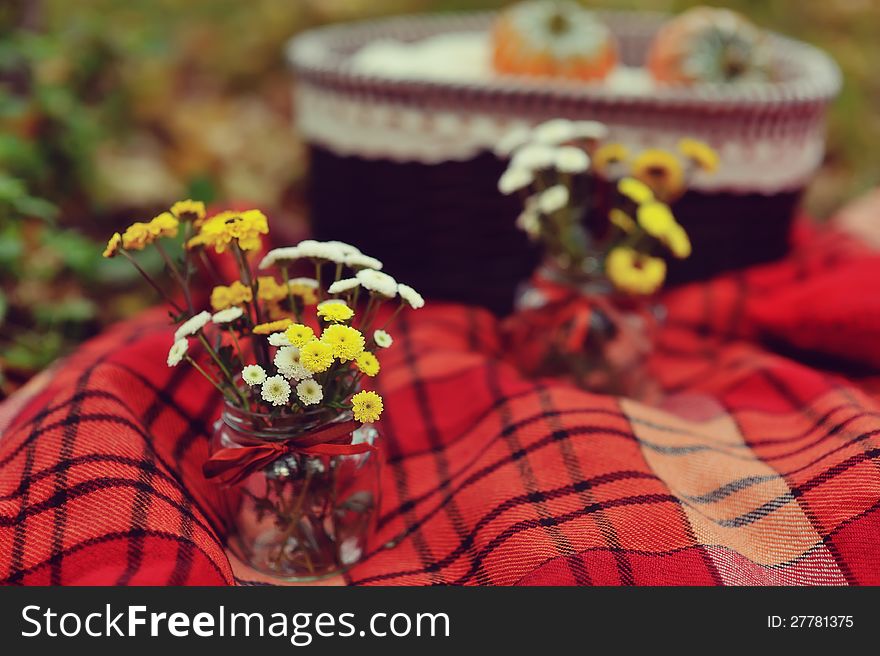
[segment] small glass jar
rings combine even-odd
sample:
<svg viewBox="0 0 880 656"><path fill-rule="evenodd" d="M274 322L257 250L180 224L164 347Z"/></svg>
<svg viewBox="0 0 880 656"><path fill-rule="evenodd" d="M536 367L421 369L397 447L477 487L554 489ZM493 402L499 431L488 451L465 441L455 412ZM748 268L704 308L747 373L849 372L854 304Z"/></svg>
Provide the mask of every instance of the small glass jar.
<svg viewBox="0 0 880 656"><path fill-rule="evenodd" d="M380 493L380 457L377 449L350 455L314 455L290 451L235 485L220 487L229 530L228 545L235 555L258 571L288 580L305 581L328 577L343 571L358 561L365 552L368 539L375 527ZM351 419L349 413L329 415L325 411L280 419L264 414L251 413L227 404L215 425L211 448L211 454L222 448L237 448L273 442L283 442L314 429ZM351 433L351 443L376 443L379 433L371 424L364 424Z"/></svg>
<svg viewBox="0 0 880 656"><path fill-rule="evenodd" d="M618 294L602 274L572 276L557 267L545 264L536 273L534 278L521 286L517 293L515 323L530 343L524 349L523 368L531 375L566 376L581 388L598 393L624 396L647 402L656 402L660 396L660 387L647 368L657 331L665 315L665 309L654 300Z"/></svg>

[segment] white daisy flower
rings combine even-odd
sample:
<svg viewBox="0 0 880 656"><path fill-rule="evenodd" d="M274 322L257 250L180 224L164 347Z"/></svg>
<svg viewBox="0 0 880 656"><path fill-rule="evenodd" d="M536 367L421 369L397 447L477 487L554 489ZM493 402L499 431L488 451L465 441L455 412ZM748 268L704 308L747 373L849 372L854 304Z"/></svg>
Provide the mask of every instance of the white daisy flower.
<svg viewBox="0 0 880 656"><path fill-rule="evenodd" d="M308 277L296 277L288 280L288 285L292 287L297 286L304 287L312 289L317 289L319 285L318 281L316 279Z"/></svg>
<svg viewBox="0 0 880 656"><path fill-rule="evenodd" d="M344 263L346 256L344 250L333 243L325 242L321 242L314 240L304 240L297 245L301 257L331 261L337 263Z"/></svg>
<svg viewBox="0 0 880 656"><path fill-rule="evenodd" d="M255 364L244 366L241 375L242 379L247 385L252 386L262 384L267 378L265 370L260 366Z"/></svg>
<svg viewBox="0 0 880 656"><path fill-rule="evenodd" d="M551 187L542 192L538 198L538 206L541 211L546 214L551 214L563 208L568 204L570 197L568 189L563 185L559 184Z"/></svg>
<svg viewBox="0 0 880 656"><path fill-rule="evenodd" d="M495 147L494 152L501 157L508 157L513 151L529 142L532 136L532 132L529 127L521 125L508 132L500 139Z"/></svg>
<svg viewBox="0 0 880 656"><path fill-rule="evenodd" d="M300 350L294 346L286 346L279 349L275 355L273 361L280 374L287 378L296 380L300 380L311 376L311 373L301 364L300 357Z"/></svg>
<svg viewBox="0 0 880 656"><path fill-rule="evenodd" d="M397 291L401 298L414 309L419 309L425 306L424 298L414 289L406 284L400 283L397 287Z"/></svg>
<svg viewBox="0 0 880 656"><path fill-rule="evenodd" d="M549 168L554 165L556 149L543 144L529 144L517 150L512 157L510 164L510 168L517 168L535 171Z"/></svg>
<svg viewBox="0 0 880 656"><path fill-rule="evenodd" d="M397 294L397 282L390 276L377 270L369 269L363 269L357 272L356 277L362 286L369 291L377 293L390 298L394 298Z"/></svg>
<svg viewBox="0 0 880 656"><path fill-rule="evenodd" d="M180 340L181 338L195 334L211 321L212 317L211 313L207 311L204 311L192 317L179 326L175 333L174 337L175 341Z"/></svg>
<svg viewBox="0 0 880 656"><path fill-rule="evenodd" d="M608 135L608 129L606 125L598 121L584 120L580 120L572 122L573 136L574 139L585 139L600 140L605 139Z"/></svg>
<svg viewBox="0 0 880 656"><path fill-rule="evenodd" d="M360 253L346 255L344 262L345 265L353 269L373 269L377 271L381 270L384 265L380 260Z"/></svg>
<svg viewBox="0 0 880 656"><path fill-rule="evenodd" d="M553 146L569 141L574 138L574 126L572 122L566 119L557 118L549 120L535 127L532 133L532 138L535 143Z"/></svg>
<svg viewBox="0 0 880 656"><path fill-rule="evenodd" d="M312 378L308 378L300 382L296 387L297 398L306 406L320 403L323 398L323 391L321 386Z"/></svg>
<svg viewBox="0 0 880 656"><path fill-rule="evenodd" d="M263 400L275 406L284 405L288 403L291 391L290 385L286 379L279 375L275 375L266 379L262 385L261 396Z"/></svg>
<svg viewBox="0 0 880 656"><path fill-rule="evenodd" d="M332 283L328 289L328 294L341 294L356 288L360 285L360 281L356 278L349 278L345 279L341 279Z"/></svg>
<svg viewBox="0 0 880 656"><path fill-rule="evenodd" d="M529 169L525 168L511 167L506 170L499 180L498 185L498 190L505 195L509 195L532 184L534 180L534 173Z"/></svg>
<svg viewBox="0 0 880 656"><path fill-rule="evenodd" d="M374 330L373 337L376 345L382 348L389 348L393 343L393 339L389 333L380 329Z"/></svg>
<svg viewBox="0 0 880 656"><path fill-rule="evenodd" d="M167 365L170 367L175 367L180 363L187 352L188 348L188 340L185 338L181 338L174 342L168 353L167 360Z"/></svg>
<svg viewBox="0 0 880 656"><path fill-rule="evenodd" d="M236 320L243 315L243 310L239 307L231 307L215 313L212 318L213 323L218 324L228 323Z"/></svg>
<svg viewBox="0 0 880 656"><path fill-rule="evenodd" d="M291 346L291 343L285 332L279 332L268 335L268 340L269 344L276 347Z"/></svg>
<svg viewBox="0 0 880 656"><path fill-rule="evenodd" d="M578 148L570 146L564 146L557 150L555 162L555 166L558 171L565 173L575 174L584 172L588 170L590 163L590 158L584 151Z"/></svg>
<svg viewBox="0 0 880 656"><path fill-rule="evenodd" d="M360 250L356 247L350 244L340 241L333 240L324 242L325 244L330 245L338 249L345 255L360 254Z"/></svg>
<svg viewBox="0 0 880 656"><path fill-rule="evenodd" d="M277 248L268 252L261 261L258 268L263 269L270 267L281 261L290 262L304 257L298 246L290 247Z"/></svg>

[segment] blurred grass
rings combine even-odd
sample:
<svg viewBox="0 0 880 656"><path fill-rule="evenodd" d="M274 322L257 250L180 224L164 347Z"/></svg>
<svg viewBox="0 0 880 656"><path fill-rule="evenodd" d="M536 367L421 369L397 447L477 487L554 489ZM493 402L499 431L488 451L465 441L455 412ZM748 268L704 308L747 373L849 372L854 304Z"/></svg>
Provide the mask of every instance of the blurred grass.
<svg viewBox="0 0 880 656"><path fill-rule="evenodd" d="M85 0L3 0L0 7L0 398L38 370L110 322L155 300L119 262L100 259L103 238L133 221L148 218L178 197L252 203L289 222L301 213L299 188L305 168L302 146L290 127L290 78L281 50L294 33L321 24L392 14L489 9L511 4L504 0ZM831 111L827 158L805 201L813 216L825 217L850 198L880 184L880 44L880 0L799 1L795 0L729 0L717 3L742 12L759 25L814 44L828 51L841 66L845 80L843 92ZM674 13L700 3L689 0L583 0L586 5L610 9L645 9ZM156 268L160 263L145 261L144 266Z"/></svg>

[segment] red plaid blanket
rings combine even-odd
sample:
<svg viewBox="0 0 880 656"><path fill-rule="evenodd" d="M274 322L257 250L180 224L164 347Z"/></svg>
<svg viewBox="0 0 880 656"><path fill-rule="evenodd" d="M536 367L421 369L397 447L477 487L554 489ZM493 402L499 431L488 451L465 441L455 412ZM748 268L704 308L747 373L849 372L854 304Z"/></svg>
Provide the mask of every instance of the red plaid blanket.
<svg viewBox="0 0 880 656"><path fill-rule="evenodd" d="M381 517L371 552L345 576L353 584L880 584L880 260L837 233L803 233L788 260L672 291L665 298L670 313L652 363L668 395L661 408L587 393L556 379L528 380L516 371L493 316L479 309L436 303L401 320L380 381L387 409L381 425L387 451ZM207 383L187 368L168 369L164 362L172 331L158 310L109 331L54 368L43 386L5 409L7 426L0 441L0 581L13 584L228 584L254 581L244 567L232 564L224 550L213 485L203 479L201 469L218 403Z"/></svg>

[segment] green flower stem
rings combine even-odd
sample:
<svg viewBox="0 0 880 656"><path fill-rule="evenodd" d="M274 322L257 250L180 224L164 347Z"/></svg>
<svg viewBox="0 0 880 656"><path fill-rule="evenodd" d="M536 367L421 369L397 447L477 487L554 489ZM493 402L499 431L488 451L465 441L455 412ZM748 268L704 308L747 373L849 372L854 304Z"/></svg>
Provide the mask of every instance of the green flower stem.
<svg viewBox="0 0 880 656"><path fill-rule="evenodd" d="M162 246L160 241L156 240L154 244L156 248L172 275L179 283L183 292L186 303L190 313L194 315L195 311L188 283L181 274L179 270L167 252Z"/></svg>
<svg viewBox="0 0 880 656"><path fill-rule="evenodd" d="M246 407L248 406L248 401L235 383L231 374L223 363L216 351L212 348L201 330L197 334L198 338L204 347L209 353L214 361L220 369L224 376L227 382L241 400Z"/></svg>
<svg viewBox="0 0 880 656"><path fill-rule="evenodd" d="M234 401L230 398L226 390L222 387L199 365L188 355L184 355L185 359L205 378L216 388L227 401L232 402Z"/></svg>
<svg viewBox="0 0 880 656"><path fill-rule="evenodd" d="M128 252L120 248L119 253L123 255L135 268L139 273L151 286L155 291L173 307L177 314L182 314L184 311L153 279Z"/></svg>

